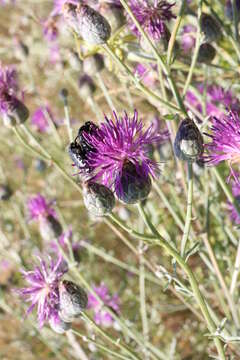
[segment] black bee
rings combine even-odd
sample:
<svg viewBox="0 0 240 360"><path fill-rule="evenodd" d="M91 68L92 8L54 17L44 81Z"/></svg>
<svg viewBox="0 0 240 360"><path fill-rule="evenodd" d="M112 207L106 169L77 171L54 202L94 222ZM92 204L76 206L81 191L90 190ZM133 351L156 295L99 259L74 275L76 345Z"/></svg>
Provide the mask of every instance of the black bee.
<svg viewBox="0 0 240 360"><path fill-rule="evenodd" d="M87 174L91 173L92 170L87 161L87 154L90 152L96 152L96 149L91 145L89 143L85 137L84 138L84 133L91 134L92 134L97 131L98 127L92 122L89 121L79 128L78 135L74 141L70 144L69 149L69 154L74 163L79 169L83 171Z"/></svg>
<svg viewBox="0 0 240 360"><path fill-rule="evenodd" d="M86 135L86 133L91 135L95 133L98 129L98 128L93 122L89 121L88 121L81 127L80 128L78 132L78 139L81 145L82 149L86 150L87 151L91 151L96 152L96 150L93 146L89 144L84 136L84 132Z"/></svg>

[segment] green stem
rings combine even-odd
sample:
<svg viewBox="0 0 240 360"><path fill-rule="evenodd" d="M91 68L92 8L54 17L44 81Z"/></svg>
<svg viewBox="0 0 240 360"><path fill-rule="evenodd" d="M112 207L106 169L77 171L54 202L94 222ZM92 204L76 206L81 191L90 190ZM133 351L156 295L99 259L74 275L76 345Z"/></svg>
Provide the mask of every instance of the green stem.
<svg viewBox="0 0 240 360"><path fill-rule="evenodd" d="M121 3L133 21L139 31L141 35L149 45L151 49L157 60L161 66L163 71L166 76L169 83L169 85L178 105L184 115L187 115L187 112L185 108L184 104L173 79L171 76L170 72L167 65L164 63L163 59L150 39L137 20L126 1L127 0L120 0Z"/></svg>
<svg viewBox="0 0 240 360"><path fill-rule="evenodd" d="M233 205L238 214L240 215L240 206L238 202L231 192L226 184L225 180L222 177L218 169L214 166L213 168L212 166L212 170L217 180L221 187L227 198Z"/></svg>
<svg viewBox="0 0 240 360"><path fill-rule="evenodd" d="M191 287L195 297L203 314L207 324L209 330L212 334L216 332L216 327L214 322L211 317L204 299L201 293L196 279L193 272L189 266L173 247L165 241L160 235L146 214L142 206L143 205L139 205L139 211L144 220L146 224L152 232L157 238L159 242L159 246L163 247L167 252L167 253L173 257L188 276ZM226 360L224 350L221 342L218 338L214 337L214 342L221 360Z"/></svg>
<svg viewBox="0 0 240 360"><path fill-rule="evenodd" d="M119 67L120 68L127 73L128 77L132 80L135 85L137 89L141 90L147 97L149 97L155 101L167 107L168 109L173 110L178 113L183 111L181 109L170 103L164 100L159 96L143 85L141 81L138 80L136 76L133 75L131 71L121 60L114 52L108 44L105 44L104 47L105 49L108 53L115 61Z"/></svg>
<svg viewBox="0 0 240 360"><path fill-rule="evenodd" d="M17 127L13 127L12 129L19 141L29 152L30 150L30 155L33 155L40 158L44 160L49 160L49 158L45 156L41 153L38 151L33 147L27 143L19 131Z"/></svg>
<svg viewBox="0 0 240 360"><path fill-rule="evenodd" d="M196 41L193 55L191 63L190 70L189 70L186 82L184 86L183 95L184 98L186 94L189 86L191 83L193 72L195 68L198 56L200 45L201 32L199 22L201 15L202 11L202 7L201 4L198 10L198 26L196 36Z"/></svg>
<svg viewBox="0 0 240 360"><path fill-rule="evenodd" d="M186 0L182 0L182 3L179 12L179 14L175 22L171 35L168 46L167 57L167 62L168 66L170 66L173 52L174 47L176 39L177 34L183 17L185 8Z"/></svg>
<svg viewBox="0 0 240 360"><path fill-rule="evenodd" d="M239 43L239 39L238 22L238 11L236 1L238 0L232 0L231 3L232 3L233 13L233 17L235 33L235 38L238 43Z"/></svg>
<svg viewBox="0 0 240 360"><path fill-rule="evenodd" d="M129 355L130 357L131 358L135 360L142 360L124 345L122 345L121 341L115 340L110 336L95 323L87 314L83 312L81 316L99 333L102 337L120 349L125 353Z"/></svg>
<svg viewBox="0 0 240 360"><path fill-rule="evenodd" d="M191 223L192 211L193 191L193 179L192 162L189 161L187 165L188 167L188 185L187 204L187 209L185 223L183 235L181 243L181 255L184 259L186 246L189 235Z"/></svg>
<svg viewBox="0 0 240 360"><path fill-rule="evenodd" d="M69 111L68 103L67 98L64 102L64 106L65 122L65 126L66 124L69 140L71 143L73 140L73 131L71 125Z"/></svg>
<svg viewBox="0 0 240 360"><path fill-rule="evenodd" d="M84 334L83 334L76 330L72 329L68 331L70 331L74 334L82 339L84 340L82 341L88 342L93 344L98 348L104 352L105 352L112 355L116 358L118 358L124 360L128 360L130 359L123 355L121 355L119 354L114 351L111 350L105 346L101 344L100 344L91 338L88 337Z"/></svg>
<svg viewBox="0 0 240 360"><path fill-rule="evenodd" d="M103 93L106 100L111 111L112 112L115 108L115 107L112 100L110 96L107 88L106 87L102 77L99 71L96 75L96 76L98 80L99 85Z"/></svg>

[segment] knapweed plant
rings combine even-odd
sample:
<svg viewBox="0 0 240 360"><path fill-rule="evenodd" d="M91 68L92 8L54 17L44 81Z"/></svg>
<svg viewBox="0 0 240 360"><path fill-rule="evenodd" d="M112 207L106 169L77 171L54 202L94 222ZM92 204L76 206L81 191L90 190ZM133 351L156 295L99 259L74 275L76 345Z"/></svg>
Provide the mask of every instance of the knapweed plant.
<svg viewBox="0 0 240 360"><path fill-rule="evenodd" d="M240 84L240 0L39 0L0 0L0 235L0 359L76 359L171 360L240 359L240 231Z"/></svg>

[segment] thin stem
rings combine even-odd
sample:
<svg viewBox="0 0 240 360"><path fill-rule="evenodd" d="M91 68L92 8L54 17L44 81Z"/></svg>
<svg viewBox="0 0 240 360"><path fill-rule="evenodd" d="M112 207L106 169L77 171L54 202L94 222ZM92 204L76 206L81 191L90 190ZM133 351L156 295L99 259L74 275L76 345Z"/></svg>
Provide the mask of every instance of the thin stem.
<svg viewBox="0 0 240 360"><path fill-rule="evenodd" d="M187 242L189 235L191 223L192 211L193 191L193 179L192 162L188 161L188 165L187 163L188 169L188 185L187 204L187 209L185 223L183 235L181 243L181 256L184 257L185 255L185 251Z"/></svg>
<svg viewBox="0 0 240 360"><path fill-rule="evenodd" d="M142 206L143 205L139 205L139 210L140 214L143 218L146 224L152 232L157 238L159 242L159 246L163 247L168 253L170 255L173 257L188 276L191 287L195 297L203 314L207 324L208 328L211 333L216 333L216 328L215 324L210 315L208 308L204 299L201 293L196 279L193 272L189 266L173 247L165 241L160 235L146 214ZM219 356L221 360L226 359L221 341L215 337L214 339L215 345L218 351Z"/></svg>
<svg viewBox="0 0 240 360"><path fill-rule="evenodd" d="M235 34L235 38L238 43L239 43L239 39L238 22L238 18L239 14L237 13L239 12L237 8L237 0L232 0L231 3L232 3L233 15L234 26Z"/></svg>
<svg viewBox="0 0 240 360"><path fill-rule="evenodd" d="M119 354L114 351L111 350L107 347L101 344L96 342L96 341L91 338L88 337L84 334L83 334L76 330L72 329L68 331L69 333L69 331L77 336L79 336L83 341L88 342L93 344L98 348L104 352L105 352L112 355L117 358L124 360L128 360L130 359L123 355L121 355Z"/></svg>
<svg viewBox="0 0 240 360"><path fill-rule="evenodd" d="M234 269L232 277L231 285L230 289L230 293L233 297L234 296L234 292L236 287L237 281L239 275L240 267L240 239L238 243L236 258L235 261Z"/></svg>
<svg viewBox="0 0 240 360"><path fill-rule="evenodd" d="M186 4L186 0L182 0L182 3L179 12L179 14L175 22L171 35L168 46L167 57L167 62L168 66L170 66L172 58L172 56L176 39L179 28L184 14L185 4Z"/></svg>
<svg viewBox="0 0 240 360"><path fill-rule="evenodd" d="M112 100L110 96L107 88L106 87L100 72L99 71L96 75L96 76L98 80L99 85L103 93L106 100L111 111L112 111L116 108L115 107Z"/></svg>
<svg viewBox="0 0 240 360"><path fill-rule="evenodd" d="M204 239L204 243L206 247L210 258L214 268L216 274L219 280L219 282L222 288L227 301L232 314L232 317L234 322L237 329L239 328L239 321L237 311L231 295L226 285L223 277L220 270L214 253L210 243L207 236L204 236L203 239Z"/></svg>
<svg viewBox="0 0 240 360"><path fill-rule="evenodd" d="M65 123L67 130L70 143L71 142L73 141L73 130L71 126L69 111L68 102L66 98L64 101L64 109L65 119Z"/></svg>
<svg viewBox="0 0 240 360"><path fill-rule="evenodd" d="M195 68L198 56L200 45L201 32L199 22L201 16L202 10L202 6L200 5L198 9L198 24L196 36L196 41L194 50L191 63L190 69L188 73L187 79L184 86L183 92L183 96L184 98L186 94L189 86L191 83L193 72Z"/></svg>
<svg viewBox="0 0 240 360"><path fill-rule="evenodd" d="M34 136L25 124L21 124L20 126L33 143L35 143L35 144L41 151L44 156L49 159L51 158L49 154L40 143Z"/></svg>
<svg viewBox="0 0 240 360"><path fill-rule="evenodd" d="M225 180L222 177L218 169L215 166L211 168L217 180L223 191L228 199L233 205L235 209L238 213L240 216L240 206L237 200L236 200L226 184Z"/></svg>
<svg viewBox="0 0 240 360"><path fill-rule="evenodd" d="M41 153L38 151L33 147L27 143L19 131L17 127L12 127L12 129L18 139L23 146L29 151L30 151L30 155L32 155L43 159L44 160L49 160L49 158L45 156Z"/></svg>
<svg viewBox="0 0 240 360"><path fill-rule="evenodd" d="M184 115L188 115L187 114L184 104L173 79L171 76L170 72L167 65L164 63L163 59L150 39L137 20L126 1L127 0L120 0L121 3L129 15L139 31L141 35L149 45L158 62L159 62L161 66L163 71L167 77L168 82L172 92L181 111Z"/></svg>
<svg viewBox="0 0 240 360"><path fill-rule="evenodd" d="M104 47L105 49L108 53L115 61L119 67L120 68L127 73L128 77L132 80L135 85L137 89L141 90L146 96L161 104L166 106L168 109L173 110L178 113L183 111L181 109L170 103L162 99L161 97L154 93L149 89L144 86L141 81L138 80L131 71L121 60L114 52L108 44L105 44Z"/></svg>
<svg viewBox="0 0 240 360"><path fill-rule="evenodd" d="M98 333L105 339L120 349L125 353L129 355L132 359L137 360L141 360L138 356L131 351L124 345L121 344L121 341L117 340L115 340L111 337L94 322L87 314L83 312L82 315L82 316Z"/></svg>
<svg viewBox="0 0 240 360"><path fill-rule="evenodd" d="M70 330L71 331L67 331L66 334L69 344L71 345L74 350L76 355L79 360L88 360L88 358L87 356L80 345L77 341L75 337L75 336L74 332Z"/></svg>
<svg viewBox="0 0 240 360"><path fill-rule="evenodd" d="M46 107L43 107L43 112L45 116L46 117L50 127L51 127L52 132L56 140L56 141L60 148L62 148L62 141L56 128L56 126L51 116L51 115Z"/></svg>

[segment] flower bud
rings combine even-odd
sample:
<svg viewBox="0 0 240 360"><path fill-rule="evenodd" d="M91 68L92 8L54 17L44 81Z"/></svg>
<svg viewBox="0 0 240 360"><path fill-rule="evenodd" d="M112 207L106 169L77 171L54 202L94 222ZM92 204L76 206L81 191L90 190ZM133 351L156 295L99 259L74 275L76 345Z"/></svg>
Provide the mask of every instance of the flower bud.
<svg viewBox="0 0 240 360"><path fill-rule="evenodd" d="M62 100L64 104L67 104L68 96L68 90L66 88L62 88L59 93L59 96L61 100Z"/></svg>
<svg viewBox="0 0 240 360"><path fill-rule="evenodd" d="M58 238L62 233L62 227L58 220L51 215L48 215L47 218L43 218L40 220L39 227L40 232L43 239L48 242L55 238Z"/></svg>
<svg viewBox="0 0 240 360"><path fill-rule="evenodd" d="M34 166L37 171L40 172L40 173L45 171L47 167L47 165L45 161L41 159L36 159L34 163Z"/></svg>
<svg viewBox="0 0 240 360"><path fill-rule="evenodd" d="M63 334L64 333L68 330L70 329L71 325L70 323L64 322L57 314L56 316L52 316L49 321L49 324L53 331L54 331L59 334Z"/></svg>
<svg viewBox="0 0 240 360"><path fill-rule="evenodd" d="M95 216L103 216L111 212L115 205L115 199L113 194L111 190L105 186L104 185L93 182L87 182L89 183L85 183L83 190L83 195L84 203L86 207L91 214Z"/></svg>
<svg viewBox="0 0 240 360"><path fill-rule="evenodd" d="M137 171L136 165L129 161L125 161L123 166L122 173L118 186L119 190L117 194L120 200L121 200L125 203L129 204L133 204L145 199L146 199L150 192L151 188L151 180L149 176L145 175L141 169Z"/></svg>
<svg viewBox="0 0 240 360"><path fill-rule="evenodd" d="M90 76L94 76L95 74L100 72L104 68L104 64L103 57L99 54L95 54L95 55L88 57L84 60L83 65L83 69L86 74Z"/></svg>
<svg viewBox="0 0 240 360"><path fill-rule="evenodd" d="M95 92L96 88L92 79L92 78L85 74L79 78L79 93L82 98L85 99L89 97L92 97L93 93Z"/></svg>
<svg viewBox="0 0 240 360"><path fill-rule="evenodd" d="M8 99L11 101L9 110L5 113L3 115L3 121L5 126L10 127L18 125L16 124L21 124L25 122L28 118L29 116L29 112L28 108L24 105L25 104L16 98L11 98L13 99Z"/></svg>
<svg viewBox="0 0 240 360"><path fill-rule="evenodd" d="M197 61L201 63L205 63L207 64L211 63L214 58L216 54L216 50L215 49L211 44L207 43L202 43L199 49L198 57Z"/></svg>
<svg viewBox="0 0 240 360"><path fill-rule="evenodd" d="M109 38L111 34L111 28L107 20L99 13L87 5L85 4L79 4L76 6L69 3L65 3L63 13L65 19L69 26L90 45L97 45L106 43Z"/></svg>
<svg viewBox="0 0 240 360"><path fill-rule="evenodd" d="M59 315L61 319L65 322L70 322L74 320L74 318L79 316L87 306L88 301L88 297L85 291L80 287L71 281L63 280L59 285L59 298L60 308Z"/></svg>
<svg viewBox="0 0 240 360"><path fill-rule="evenodd" d="M222 35L220 26L212 16L207 14L202 14L200 20L200 26L201 30L204 34L205 38L205 41L208 42L216 41L220 40Z"/></svg>
<svg viewBox="0 0 240 360"><path fill-rule="evenodd" d="M203 152L204 149L203 144L203 139L201 134L199 130L195 124L191 119L187 118L181 122L178 129L174 143L174 152L176 156L181 160L188 161L194 161L198 159Z"/></svg>
<svg viewBox="0 0 240 360"><path fill-rule="evenodd" d="M4 184L0 184L0 199L1 201L5 201L9 200L10 196L11 198L12 192L12 191L9 186Z"/></svg>

